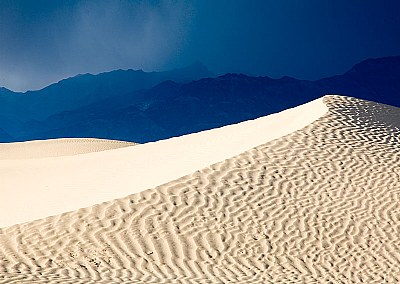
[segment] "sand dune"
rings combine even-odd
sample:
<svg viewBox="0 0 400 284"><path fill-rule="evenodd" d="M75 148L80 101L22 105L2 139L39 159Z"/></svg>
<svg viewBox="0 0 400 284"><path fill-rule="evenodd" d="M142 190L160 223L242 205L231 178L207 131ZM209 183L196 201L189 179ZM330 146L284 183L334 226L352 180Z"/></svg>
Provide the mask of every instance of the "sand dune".
<svg viewBox="0 0 400 284"><path fill-rule="evenodd" d="M28 143L30 147L39 144L31 156L40 156L35 159L0 159L0 178L1 182L0 201L0 228L74 210L125 196L155 187L236 155L261 144L304 127L326 113L327 109L320 99L304 105L262 118L220 128L156 142L98 152L92 151L90 144L96 149L98 143L74 143L74 149L60 150L65 146L53 142L37 142ZM53 150L57 155L45 158L43 154L48 146L46 143L52 144ZM89 152L83 155L74 155L70 156L60 155L60 151L75 153L82 151ZM129 145L105 141L103 147ZM11 145L14 149L23 146Z"/></svg>
<svg viewBox="0 0 400 284"><path fill-rule="evenodd" d="M329 110L326 114L297 131L252 147L233 157L203 168L154 188L119 199L36 221L0 229L0 283L400 283L400 109L347 97L327 96L323 100ZM126 149L118 149L104 152L117 153ZM286 127L287 120L280 127Z"/></svg>
<svg viewBox="0 0 400 284"><path fill-rule="evenodd" d="M64 139L41 140L24 142L8 143L0 143L0 160L30 159L34 159L52 157L57 157L70 156L115 149L136 145L134 143L102 139L84 138L62 138Z"/></svg>

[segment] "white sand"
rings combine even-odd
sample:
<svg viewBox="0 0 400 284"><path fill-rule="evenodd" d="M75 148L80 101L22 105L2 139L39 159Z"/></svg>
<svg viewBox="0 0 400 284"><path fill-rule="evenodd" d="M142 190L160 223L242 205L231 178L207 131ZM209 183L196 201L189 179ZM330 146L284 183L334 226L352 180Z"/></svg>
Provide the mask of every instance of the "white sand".
<svg viewBox="0 0 400 284"><path fill-rule="evenodd" d="M213 131L151 144L101 152L102 158L96 153L62 158L65 174L72 172L77 182L63 181L85 190L95 184L109 196L111 190L120 193L123 182L129 181L130 176L143 187L143 181L136 176L141 173L145 181L149 174L168 172L162 178L174 175L175 158L182 174L185 170L184 166L205 162L202 155L212 153L222 160L227 152L231 155L242 146L247 150L228 159L196 170L187 175L145 191L78 210L22 224L0 229L0 283L203 283L400 283L400 109L347 97L328 96L323 99L329 110L324 115L305 127L289 134L251 148L260 135L270 140L269 129L285 129L288 123L303 120L306 113L310 122L326 109L321 107L320 100L276 116L284 119L272 124L274 117L262 118L270 127L258 126L258 120ZM38 177L45 176L44 164L51 162L47 172L59 174L55 157L25 161L41 165ZM118 158L127 166L126 175L122 165L115 162L98 170L107 176L93 174L87 165L94 167L93 161L113 161ZM31 196L35 211L39 200L49 200L47 195ZM93 189L90 195L85 195L83 200L94 201L98 193ZM194 147L185 148L178 141L190 140ZM25 191L34 188L22 180ZM116 175L113 185L109 180L111 173ZM74 169L78 156L82 166ZM80 199L75 202L68 197L69 204L80 204ZM55 183L60 176L46 178ZM15 212L12 204L7 204L9 212ZM151 150L145 151L134 151L135 147ZM43 202L46 212L50 212L48 205ZM155 183L162 181L154 174ZM64 206L62 201L56 200L58 206ZM218 139L213 143L205 137ZM173 149L174 142L182 148ZM139 164L132 163L136 156ZM108 182L107 187L98 180ZM205 144L214 150L204 149ZM25 211L34 212L28 206Z"/></svg>
<svg viewBox="0 0 400 284"><path fill-rule="evenodd" d="M60 151L61 146L54 151L47 152L48 144L41 142L30 143L25 150L26 159L14 159L21 146L17 143L14 148L9 145L1 145L0 176L1 185L0 198L0 228L74 210L142 191L165 183L241 153L247 150L305 127L326 113L328 108L322 103L322 98L301 106L254 120L211 130L151 143L107 151L69 156L64 154L91 152L89 143L70 143L67 150ZM31 154L26 154L27 150L33 149ZM94 148L99 143L93 143ZM53 156L58 152L60 156Z"/></svg>
<svg viewBox="0 0 400 284"><path fill-rule="evenodd" d="M9 160L22 159L20 160L53 157L57 157L70 156L95 152L97 152L126 147L135 145L135 143L120 141L102 139L86 138L64 138L60 139L39 140L23 142L7 143L0 143L0 160Z"/></svg>

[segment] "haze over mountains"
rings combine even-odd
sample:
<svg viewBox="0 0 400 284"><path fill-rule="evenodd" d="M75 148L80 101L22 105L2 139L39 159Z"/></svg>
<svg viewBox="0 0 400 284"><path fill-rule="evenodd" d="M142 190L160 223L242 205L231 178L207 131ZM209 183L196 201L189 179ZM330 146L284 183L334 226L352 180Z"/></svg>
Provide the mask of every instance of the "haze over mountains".
<svg viewBox="0 0 400 284"><path fill-rule="evenodd" d="M379 102L400 107L400 56L366 60L356 65L344 74L314 81L300 80L288 77L277 79L266 77L252 77L241 74L228 74L216 77L200 63L196 63L186 68L165 72L148 72L129 70L117 70L96 75L86 74L66 79L40 90L17 93L0 87L0 141L5 142L68 137L91 137L123 140L143 143L213 128L263 116L302 104L327 94L340 94Z"/></svg>

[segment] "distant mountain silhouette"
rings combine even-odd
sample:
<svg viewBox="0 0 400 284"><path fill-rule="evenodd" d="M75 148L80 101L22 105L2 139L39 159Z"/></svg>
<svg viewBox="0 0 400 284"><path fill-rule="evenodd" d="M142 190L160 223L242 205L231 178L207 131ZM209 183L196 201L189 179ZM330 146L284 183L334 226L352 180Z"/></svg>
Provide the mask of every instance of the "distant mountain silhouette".
<svg viewBox="0 0 400 284"><path fill-rule="evenodd" d="M368 59L356 65L347 72L345 74L319 80L315 82L317 86L319 86L327 93L337 93L388 104L400 107L400 56L393 57L387 57L375 59Z"/></svg>
<svg viewBox="0 0 400 284"><path fill-rule="evenodd" d="M199 61L187 67L163 72L145 72L141 70L117 70L96 75L88 74L82 74L57 82L37 91L30 91L23 93L14 93L4 88L0 89L0 93L1 113L6 113L15 108L19 114L19 119L44 119L49 116L64 111L71 110L94 103L100 100L118 95L131 93L138 90L150 88L166 80L171 80L184 83L198 79L213 76L213 74L203 65ZM13 95L18 95L20 99L12 103Z"/></svg>
<svg viewBox="0 0 400 284"><path fill-rule="evenodd" d="M18 95L11 101L16 107L23 108L29 103L27 119L23 121L10 119L10 115L0 116L0 126L17 140L42 139L64 137L93 137L125 140L143 143L213 128L263 116L304 103L330 93L347 95L393 105L400 107L400 57L386 57L388 58L368 59L358 64L344 74L315 81L299 80L288 77L273 79L266 77L252 77L241 74L228 74L214 78L206 78L191 81L188 77L194 77L200 73L206 75L207 69L198 63L182 72L182 69L163 73L145 73L141 71L115 71L98 75L83 75L62 81L33 94L29 92L23 95L23 100ZM43 106L55 108L45 114L34 116ZM155 81L164 81L149 88ZM43 98L39 103L37 98ZM62 103L55 106L55 102Z"/></svg>

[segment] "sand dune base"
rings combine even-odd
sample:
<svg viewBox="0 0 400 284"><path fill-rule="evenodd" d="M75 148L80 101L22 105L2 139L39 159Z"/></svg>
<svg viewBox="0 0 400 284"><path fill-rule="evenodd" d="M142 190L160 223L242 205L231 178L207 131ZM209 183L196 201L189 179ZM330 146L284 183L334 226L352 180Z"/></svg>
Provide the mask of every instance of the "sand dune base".
<svg viewBox="0 0 400 284"><path fill-rule="evenodd" d="M239 155L153 189L84 209L0 230L0 283L88 283L400 283L400 109L345 97L329 96L324 99L330 110L326 115L305 128L250 150Z"/></svg>
<svg viewBox="0 0 400 284"><path fill-rule="evenodd" d="M8 143L0 143L0 160L8 160L33 159L55 157L73 156L76 155L97 152L121 148L135 145L135 143L102 139L86 138L64 138L62 139L40 140L24 142Z"/></svg>

